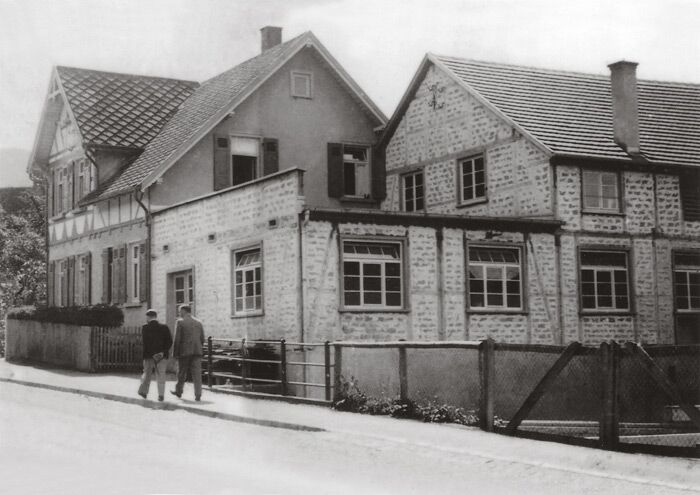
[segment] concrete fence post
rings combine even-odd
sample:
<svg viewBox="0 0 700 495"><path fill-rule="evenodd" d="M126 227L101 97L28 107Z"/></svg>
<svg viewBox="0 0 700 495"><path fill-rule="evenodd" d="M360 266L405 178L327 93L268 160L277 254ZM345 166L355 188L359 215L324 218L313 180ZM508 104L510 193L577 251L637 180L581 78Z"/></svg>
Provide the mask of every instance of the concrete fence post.
<svg viewBox="0 0 700 495"><path fill-rule="evenodd" d="M480 409L479 413L480 425L483 430L491 432L494 431L494 410L495 388L495 343L493 339L487 338L486 340L482 340L479 346L480 393Z"/></svg>

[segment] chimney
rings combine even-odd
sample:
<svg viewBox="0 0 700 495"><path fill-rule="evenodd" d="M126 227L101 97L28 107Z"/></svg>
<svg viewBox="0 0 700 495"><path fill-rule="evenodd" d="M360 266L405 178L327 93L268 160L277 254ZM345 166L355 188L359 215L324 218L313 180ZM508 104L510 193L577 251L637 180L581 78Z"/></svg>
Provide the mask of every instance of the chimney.
<svg viewBox="0 0 700 495"><path fill-rule="evenodd" d="M282 38L282 28L273 26L266 26L261 29L261 52L264 52L273 47L281 44Z"/></svg>
<svg viewBox="0 0 700 495"><path fill-rule="evenodd" d="M613 110L613 125L615 141L630 155L638 155L640 152L637 84L636 71L637 63L622 60L609 65L611 73L611 87Z"/></svg>

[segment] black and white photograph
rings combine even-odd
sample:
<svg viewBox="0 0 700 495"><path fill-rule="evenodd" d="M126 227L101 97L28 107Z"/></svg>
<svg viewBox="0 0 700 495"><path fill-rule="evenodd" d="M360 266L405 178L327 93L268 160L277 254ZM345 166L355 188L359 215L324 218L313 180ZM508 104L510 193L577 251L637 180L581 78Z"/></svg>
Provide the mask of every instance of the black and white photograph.
<svg viewBox="0 0 700 495"><path fill-rule="evenodd" d="M10 495L294 494L335 495L700 494L700 0L694 0L256 0L0 0L0 492Z"/></svg>

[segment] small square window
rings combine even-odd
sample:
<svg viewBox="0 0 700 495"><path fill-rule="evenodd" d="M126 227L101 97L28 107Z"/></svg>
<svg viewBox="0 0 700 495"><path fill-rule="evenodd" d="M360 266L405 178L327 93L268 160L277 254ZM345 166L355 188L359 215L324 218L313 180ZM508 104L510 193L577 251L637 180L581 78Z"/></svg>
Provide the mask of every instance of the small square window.
<svg viewBox="0 0 700 495"><path fill-rule="evenodd" d="M291 94L293 97L306 98L312 98L312 74L309 72L292 71L291 76Z"/></svg>

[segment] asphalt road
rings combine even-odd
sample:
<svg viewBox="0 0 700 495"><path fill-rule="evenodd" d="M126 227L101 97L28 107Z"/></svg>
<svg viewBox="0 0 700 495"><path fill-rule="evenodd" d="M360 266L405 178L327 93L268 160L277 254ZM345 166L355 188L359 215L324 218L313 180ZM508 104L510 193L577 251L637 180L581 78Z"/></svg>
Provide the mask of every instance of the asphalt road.
<svg viewBox="0 0 700 495"><path fill-rule="evenodd" d="M0 382L0 492L10 494L72 494L198 493L245 494L271 493L372 494L512 494L517 493L558 494L679 494L688 492L465 454L454 454L405 442L379 440L350 434L301 432L242 424L196 416L183 411L165 411Z"/></svg>

